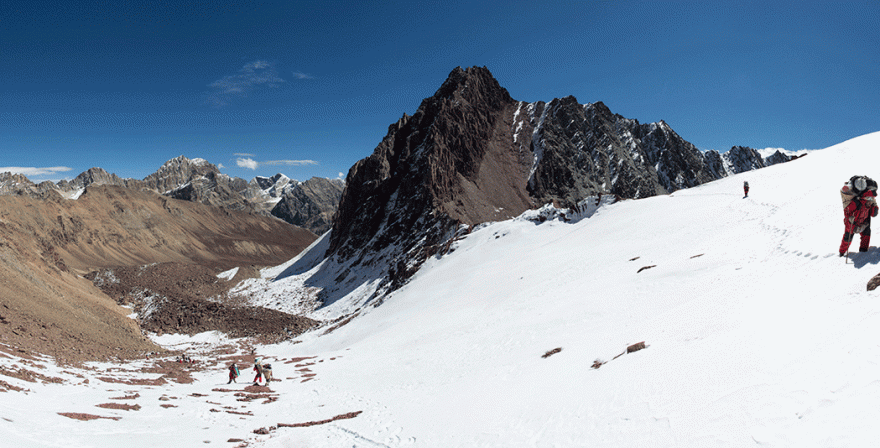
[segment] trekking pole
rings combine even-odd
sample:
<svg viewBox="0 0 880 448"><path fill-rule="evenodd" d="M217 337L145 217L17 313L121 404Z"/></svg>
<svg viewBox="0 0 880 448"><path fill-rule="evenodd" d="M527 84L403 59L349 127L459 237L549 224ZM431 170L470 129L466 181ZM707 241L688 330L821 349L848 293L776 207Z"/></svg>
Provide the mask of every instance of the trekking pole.
<svg viewBox="0 0 880 448"><path fill-rule="evenodd" d="M845 264L848 264L848 252L849 254L848 250L845 257Z"/></svg>

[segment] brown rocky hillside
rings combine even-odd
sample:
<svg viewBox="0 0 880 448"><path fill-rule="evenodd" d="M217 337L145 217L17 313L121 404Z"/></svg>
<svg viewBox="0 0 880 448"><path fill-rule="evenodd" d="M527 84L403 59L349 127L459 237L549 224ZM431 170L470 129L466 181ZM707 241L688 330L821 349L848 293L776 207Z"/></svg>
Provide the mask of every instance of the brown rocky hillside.
<svg viewBox="0 0 880 448"><path fill-rule="evenodd" d="M127 317L130 312L98 289L84 275L96 269L170 262L205 266L215 272L235 266L276 265L293 257L317 238L313 233L270 217L232 211L191 202L166 198L154 193L113 186L92 186L78 200L68 200L53 194L42 200L24 196L0 196L0 343L53 355L64 360L98 359L113 356L130 357L158 349L143 336L135 321Z"/></svg>

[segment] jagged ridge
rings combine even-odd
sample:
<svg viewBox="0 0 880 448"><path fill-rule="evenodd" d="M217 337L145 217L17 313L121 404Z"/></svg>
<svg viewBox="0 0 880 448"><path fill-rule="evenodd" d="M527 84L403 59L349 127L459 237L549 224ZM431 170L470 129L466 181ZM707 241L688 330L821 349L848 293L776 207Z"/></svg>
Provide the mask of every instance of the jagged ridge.
<svg viewBox="0 0 880 448"><path fill-rule="evenodd" d="M763 160L755 149L735 147L723 155L715 151L702 152L674 132L666 122L643 124L613 113L601 102L581 106L574 97L534 103L515 102L485 67L455 68L433 96L424 100L413 116L403 115L369 157L359 161L350 169L334 222L326 255L338 266L337 282L344 281L355 266L387 266L376 289L376 296L403 283L427 257L443 249L456 232L478 223L509 218L546 203L574 204L587 197L608 193L623 198L643 198L699 185L728 175L788 160L782 152L772 161ZM326 285L332 291L343 291L338 286Z"/></svg>

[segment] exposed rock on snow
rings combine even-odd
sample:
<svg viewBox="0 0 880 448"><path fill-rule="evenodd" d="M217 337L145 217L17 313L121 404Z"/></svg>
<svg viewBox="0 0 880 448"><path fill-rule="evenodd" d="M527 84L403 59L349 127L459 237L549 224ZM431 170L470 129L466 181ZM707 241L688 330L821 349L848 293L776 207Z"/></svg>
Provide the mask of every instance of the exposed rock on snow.
<svg viewBox="0 0 880 448"><path fill-rule="evenodd" d="M867 291L871 291L875 290L879 285L880 287L880 274L878 274L871 278L867 284Z"/></svg>

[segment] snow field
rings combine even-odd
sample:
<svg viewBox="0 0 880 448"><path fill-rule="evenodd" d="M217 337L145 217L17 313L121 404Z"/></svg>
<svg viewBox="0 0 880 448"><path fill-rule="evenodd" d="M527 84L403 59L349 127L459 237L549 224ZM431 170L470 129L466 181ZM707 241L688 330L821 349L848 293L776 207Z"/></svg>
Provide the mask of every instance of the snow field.
<svg viewBox="0 0 880 448"><path fill-rule="evenodd" d="M375 397L395 409L395 422L421 446L747 446L862 446L877 435L868 421L874 414L868 403L877 402L877 344L870 342L878 317L873 295L863 290L880 258L874 253L857 255L855 264L846 264L835 253L843 230L838 191L843 182L864 166L880 166L871 151L880 141L877 133L811 154L799 160L660 197L611 205L578 224L507 222L485 226L459 243L454 253L425 265L412 282L365 316L334 332L298 347L315 351L351 349L343 364L352 368L324 374L327 382L348 385L354 395ZM345 424L365 432L380 425L366 415ZM611 360L630 344L645 340L649 348ZM742 197L742 180L751 182L751 197ZM539 355L557 346L564 350L544 360ZM589 368L596 359L608 362L598 369Z"/></svg>
<svg viewBox="0 0 880 448"><path fill-rule="evenodd" d="M880 165L880 133L875 133L778 165L664 196L603 206L592 216L575 223L512 220L483 226L455 244L452 254L429 260L407 285L390 295L380 307L365 307L357 318L325 335L326 327L284 344L256 347L257 353L270 359L279 378L301 375L289 360L306 356L314 380L286 380L271 386L281 397L274 403L247 406L253 417L210 411L208 400L230 406L243 406L211 391L226 384L224 367L194 375L196 382L151 388L91 382L87 385L38 385L3 379L33 389L32 393L7 392L0 403L0 428L16 446L109 446L121 440L134 447L173 443L177 446L234 445L225 442L230 436L246 439L249 447L561 446L650 447L851 447L872 446L880 434L874 422L880 397L880 347L875 338L880 318L877 292L864 291L867 281L880 270L880 251L876 246L847 263L836 254L843 230L839 188L853 174L880 175L862 170ZM275 304L277 295L296 297L294 283L304 284L318 260L314 250L264 274L257 300ZM161 393L180 397L171 412L155 407L126 412L92 407L134 389L141 391L138 403L156 403ZM357 417L301 428L280 428L262 436L249 431L279 423L318 421L359 410ZM124 418L81 422L56 415L69 410ZM362 298L356 289L330 308L350 311ZM222 344L207 335L200 340L166 337L161 344ZM643 340L648 348L624 355L627 346ZM750 181L750 197L743 198L742 181ZM314 316L329 316L332 310L318 309ZM301 304L283 303L278 307L294 309Z"/></svg>

